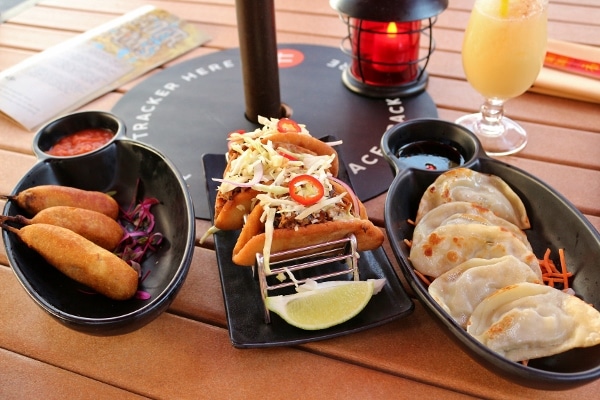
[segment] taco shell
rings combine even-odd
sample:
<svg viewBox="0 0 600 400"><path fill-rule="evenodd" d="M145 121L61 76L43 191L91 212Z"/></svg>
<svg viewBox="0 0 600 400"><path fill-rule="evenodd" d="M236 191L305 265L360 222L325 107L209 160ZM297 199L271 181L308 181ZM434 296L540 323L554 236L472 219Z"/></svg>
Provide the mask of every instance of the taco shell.
<svg viewBox="0 0 600 400"><path fill-rule="evenodd" d="M214 217L214 226L219 229L224 230L234 230L241 229L244 224L244 215L249 214L253 206L253 202L258 192L253 189L243 187L233 193L228 192L224 193L218 192L216 197ZM336 150L329 145L309 135L294 133L277 133L264 138L263 142L271 141L276 149L282 147L294 152L299 153L315 155L336 155L329 170L332 176L336 177L339 170L339 162ZM229 163L225 170L224 176L229 169Z"/></svg>
<svg viewBox="0 0 600 400"><path fill-rule="evenodd" d="M361 217L328 221L290 228L274 229L271 247L271 253L287 250L291 250L343 238L352 233L356 236L358 251L363 251L376 249L383 243L384 237L383 232L366 218L366 212L363 205L359 201L360 213ZM234 263L243 266L251 266L255 264L257 252L262 254L266 240L265 225L260 219L264 208L260 205L256 205L248 217L234 248L232 258ZM332 184L338 193L342 188L338 185Z"/></svg>
<svg viewBox="0 0 600 400"><path fill-rule="evenodd" d="M334 155L336 156L332 162L330 170L331 174L335 177L337 177L339 170L339 159L336 150L328 144L310 135L295 133L276 133L264 139L263 142L270 140L276 147L281 146L292 145L298 147L294 151L317 155ZM303 148L307 151L302 151Z"/></svg>
<svg viewBox="0 0 600 400"><path fill-rule="evenodd" d="M234 230L241 229L243 225L244 215L249 214L252 209L252 203L258 192L253 189L241 188L244 190L237 192L229 199L218 195L215 202L215 209L214 226L222 230Z"/></svg>

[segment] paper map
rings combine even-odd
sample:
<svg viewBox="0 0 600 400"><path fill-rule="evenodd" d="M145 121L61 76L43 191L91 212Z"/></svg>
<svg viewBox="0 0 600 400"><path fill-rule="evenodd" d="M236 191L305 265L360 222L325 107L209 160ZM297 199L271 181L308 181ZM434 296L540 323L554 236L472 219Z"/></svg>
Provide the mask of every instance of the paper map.
<svg viewBox="0 0 600 400"><path fill-rule="evenodd" d="M208 36L200 32L192 25L165 11L149 6L144 6L76 37L33 56L11 68L0 72L0 111L30 131L64 113L71 111L207 41Z"/></svg>

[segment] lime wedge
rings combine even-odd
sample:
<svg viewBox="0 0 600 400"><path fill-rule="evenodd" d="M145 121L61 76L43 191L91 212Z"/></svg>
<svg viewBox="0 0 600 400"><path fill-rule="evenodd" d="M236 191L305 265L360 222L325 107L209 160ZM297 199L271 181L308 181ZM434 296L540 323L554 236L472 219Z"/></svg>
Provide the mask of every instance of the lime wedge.
<svg viewBox="0 0 600 400"><path fill-rule="evenodd" d="M296 327L307 330L315 330L324 329L344 322L352 318L362 311L374 294L375 283L372 279L365 281L343 281L329 282L325 285L317 284L312 289L293 294L267 297L265 303L267 308L278 315L288 323Z"/></svg>

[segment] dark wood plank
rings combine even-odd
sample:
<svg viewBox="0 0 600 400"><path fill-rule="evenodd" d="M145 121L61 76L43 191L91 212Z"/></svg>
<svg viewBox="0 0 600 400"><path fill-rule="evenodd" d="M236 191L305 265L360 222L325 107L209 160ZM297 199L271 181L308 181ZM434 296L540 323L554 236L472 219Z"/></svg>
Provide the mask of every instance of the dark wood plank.
<svg viewBox="0 0 600 400"><path fill-rule="evenodd" d="M209 325L166 313L148 325L130 334L110 337L100 337L79 333L63 326L44 313L29 299L8 268L0 267L0 290L5 298L0 305L2 348L53 365L60 365L64 370L135 393L154 398L194 399L206 395L211 398L249 398L261 391L261 398L280 398L282 393L291 394L310 390L310 397L315 399L348 398L410 398L417 394L448 398L468 398L452 390L442 389L381 371L291 348L273 348L257 350L239 350L232 347L225 329ZM328 391L318 391L315 387L327 387ZM357 377L343 380L340 384L340 377ZM32 390L37 386L31 381Z"/></svg>
<svg viewBox="0 0 600 400"><path fill-rule="evenodd" d="M67 371L59 367L0 348L0 369L2 373L0 389L0 397L6 400L42 398L49 400L59 400L73 397L76 392L81 397L89 395L98 400L108 400L117 399L130 400L143 399L144 397L109 384L97 381L81 375Z"/></svg>

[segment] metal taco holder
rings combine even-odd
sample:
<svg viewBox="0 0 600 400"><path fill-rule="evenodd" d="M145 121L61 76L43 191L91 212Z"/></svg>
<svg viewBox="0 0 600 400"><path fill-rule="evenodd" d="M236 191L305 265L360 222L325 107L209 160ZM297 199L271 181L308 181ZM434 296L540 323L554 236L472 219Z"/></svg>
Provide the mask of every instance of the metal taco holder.
<svg viewBox="0 0 600 400"><path fill-rule="evenodd" d="M317 281L343 275L352 274L354 280L359 281L357 239L353 233L344 238L295 249L272 253L269 262L270 268L268 272L265 266L265 256L261 253L256 253L256 262L253 268L253 275L258 277L263 305L265 322L267 324L271 323L270 314L265 302L269 292L287 287L304 283L309 279ZM280 274L288 275L298 270L308 274L315 273L311 276L306 276L301 279L292 278L284 282L271 284L267 281L269 277L275 277ZM317 267L335 262L345 262L338 269L325 272L319 271Z"/></svg>

